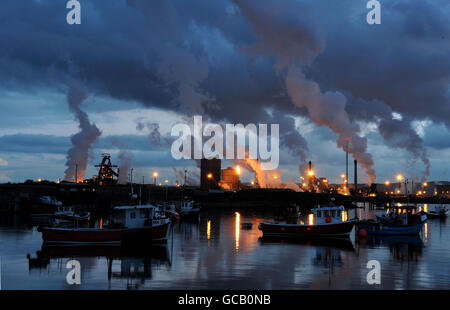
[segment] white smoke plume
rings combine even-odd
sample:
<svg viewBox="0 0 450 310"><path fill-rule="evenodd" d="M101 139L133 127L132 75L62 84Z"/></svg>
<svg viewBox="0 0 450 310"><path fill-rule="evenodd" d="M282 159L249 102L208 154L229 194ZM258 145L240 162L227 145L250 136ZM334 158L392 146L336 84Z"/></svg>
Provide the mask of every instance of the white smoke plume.
<svg viewBox="0 0 450 310"><path fill-rule="evenodd" d="M110 142L120 150L118 155L119 163L119 171L118 184L127 184L128 180L128 175L130 171L132 163L133 157L132 153L128 150L127 145L126 143L117 139L114 139Z"/></svg>
<svg viewBox="0 0 450 310"><path fill-rule="evenodd" d="M389 147L404 149L412 155L412 160L415 161L419 158L423 163L425 167L421 178L424 180L430 175L430 169L431 165L422 139L411 126L411 121L404 117L401 119L396 119L392 116L394 112L391 107L382 101L378 100L366 101L360 98L355 99L350 97L349 104L347 106L347 110L351 116L355 119L377 124L379 132Z"/></svg>
<svg viewBox="0 0 450 310"><path fill-rule="evenodd" d="M186 174L186 185L188 186L192 186L199 185L199 181L200 177L199 173L197 172L192 171L192 168L185 168L181 169L181 168L172 167L174 174L176 180L182 185L184 185L185 175L185 170L187 171Z"/></svg>
<svg viewBox="0 0 450 310"><path fill-rule="evenodd" d="M323 50L324 46L323 40L311 21L304 15L299 15L308 10L301 2L285 1L266 1L264 6L258 5L258 1L252 0L234 1L251 24L255 32L259 37L259 42L249 51L258 52L268 56L275 56L277 60L275 68L280 74L286 73L286 88L291 99L296 106L307 108L312 121L321 126L328 126L337 136L337 146L345 151L351 153L364 169L369 178L369 183L373 183L377 180L372 157L367 151L367 139L359 136L359 126L351 122L345 108L347 99L340 92L327 92L323 93L317 83L306 78L301 67L311 62L318 53Z"/></svg>
<svg viewBox="0 0 450 310"><path fill-rule="evenodd" d="M69 108L79 122L80 133L79 132L71 137L72 146L68 151L66 164L67 168L65 171L65 180L71 181L75 179L76 172L77 170L77 181L83 181L89 156L89 152L92 145L98 138L102 134L95 124L96 123L90 123L88 116L81 108L81 105L87 97L87 89L81 85L76 83L72 83L69 88L68 95L68 102Z"/></svg>

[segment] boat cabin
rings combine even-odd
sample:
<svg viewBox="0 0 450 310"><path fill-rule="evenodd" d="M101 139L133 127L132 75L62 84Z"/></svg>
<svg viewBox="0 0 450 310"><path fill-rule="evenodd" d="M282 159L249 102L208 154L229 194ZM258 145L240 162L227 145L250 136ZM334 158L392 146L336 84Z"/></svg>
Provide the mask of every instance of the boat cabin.
<svg viewBox="0 0 450 310"><path fill-rule="evenodd" d="M153 220L157 218L157 208L152 205L139 205L135 206L118 206L113 209L113 214L111 220L111 225L113 226L121 223L124 227L131 228L138 228L146 226L151 226Z"/></svg>
<svg viewBox="0 0 450 310"><path fill-rule="evenodd" d="M309 225L318 224L332 224L341 223L347 221L347 212L343 206L325 206L323 207L319 207L312 209L312 213L309 215L308 222Z"/></svg>

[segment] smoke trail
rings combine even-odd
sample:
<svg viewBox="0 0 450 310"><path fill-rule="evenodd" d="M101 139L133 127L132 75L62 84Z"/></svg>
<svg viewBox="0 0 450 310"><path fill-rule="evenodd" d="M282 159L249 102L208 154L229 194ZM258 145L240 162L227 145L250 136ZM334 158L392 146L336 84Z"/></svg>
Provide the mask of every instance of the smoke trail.
<svg viewBox="0 0 450 310"><path fill-rule="evenodd" d="M321 126L328 126L337 136L337 146L345 151L351 153L364 169L369 178L369 183L374 183L376 179L376 173L374 169L374 164L371 154L367 153L367 139L359 136L359 126L352 123L345 109L346 101L345 96L337 92L328 92L322 93L318 84L313 81L307 80L301 69L303 65L310 63L319 52L323 50L324 45L321 37L312 25L312 21L308 20L308 16L298 16L308 10L302 2L284 1L267 1L264 6L258 5L257 1L248 0L244 1L235 0L244 16L249 20L259 38L258 44L253 48L251 52L260 52L269 56L274 56L278 59L275 68L279 73L286 71L286 88L291 99L296 106L307 108L312 121Z"/></svg>
<svg viewBox="0 0 450 310"><path fill-rule="evenodd" d="M379 131L385 140L392 147L401 148L405 149L413 155L414 159L419 158L421 159L425 166L424 174L422 178L423 182L430 174L430 162L428 158L426 150L423 145L423 141L417 133L412 129L410 125L405 125L404 121L400 120L392 119L385 119L380 121L379 126Z"/></svg>
<svg viewBox="0 0 450 310"><path fill-rule="evenodd" d="M89 155L89 151L92 145L101 134L100 130L96 127L95 123L90 123L88 116L85 112L81 110L81 104L87 97L87 90L79 84L74 83L69 87L68 98L68 103L70 111L74 114L79 123L80 132L79 132L71 137L72 147L68 151L66 164L67 168L65 171L65 180L74 180L77 167L77 181L84 179L85 172Z"/></svg>
<svg viewBox="0 0 450 310"><path fill-rule="evenodd" d="M405 118L399 119L393 119L393 109L384 102L379 100L366 101L360 98L355 99L350 96L348 104L346 107L349 115L355 119L361 120L378 124L378 129L380 134L389 147L394 148L399 148L404 149L412 155L414 161L420 159L425 166L422 178L424 180L429 176L431 165L422 139L411 126L411 122Z"/></svg>
<svg viewBox="0 0 450 310"><path fill-rule="evenodd" d="M146 128L148 132L148 139L151 144L158 146L163 145L161 144L171 145L172 141L171 138L161 135L160 131L160 127L158 123L154 122L144 122L140 120L138 120L138 122L136 126L136 130L140 131L144 131Z"/></svg>
<svg viewBox="0 0 450 310"><path fill-rule="evenodd" d="M132 161L133 157L132 153L127 149L127 144L117 139L112 139L111 143L115 146L120 150L118 157L119 161L119 171L118 184L126 184L128 181L128 175L131 168Z"/></svg>

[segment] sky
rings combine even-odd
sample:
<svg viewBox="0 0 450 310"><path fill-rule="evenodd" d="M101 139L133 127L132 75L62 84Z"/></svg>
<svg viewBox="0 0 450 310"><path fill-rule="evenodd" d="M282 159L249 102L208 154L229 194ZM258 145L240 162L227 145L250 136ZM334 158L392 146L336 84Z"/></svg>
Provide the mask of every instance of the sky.
<svg viewBox="0 0 450 310"><path fill-rule="evenodd" d="M152 172L159 171L159 180L181 181L184 169L194 181L199 174L196 160L174 160L170 153L170 130L176 123L192 121L193 115L202 115L205 123L280 124L280 165L283 181L299 182L300 170L311 159L317 175L338 183L345 168L345 151L350 151L350 172L355 157L361 165L360 176L366 182L392 180L399 173L416 180L449 181L450 145L450 4L448 0L397 0L381 1L381 25L369 25L366 21L366 1L241 0L188 0L115 0L81 0L81 25L67 25L65 0L3 0L0 12L0 183L41 178L51 180L64 179L79 156L86 156L86 178L94 175L102 153L111 153L113 162L123 167L133 167L135 177L153 180ZM247 171L242 178L249 181L253 174ZM234 163L224 160L223 168Z"/></svg>

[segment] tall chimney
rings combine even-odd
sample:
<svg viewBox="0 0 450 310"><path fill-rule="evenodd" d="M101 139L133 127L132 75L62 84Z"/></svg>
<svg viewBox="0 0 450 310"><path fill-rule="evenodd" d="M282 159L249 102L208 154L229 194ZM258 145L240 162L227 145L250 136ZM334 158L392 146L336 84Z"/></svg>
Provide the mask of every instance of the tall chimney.
<svg viewBox="0 0 450 310"><path fill-rule="evenodd" d="M313 184L313 178L309 173L311 170L312 172L312 161L309 161L308 179L308 187L310 192L312 192L313 188L312 182Z"/></svg>
<svg viewBox="0 0 450 310"><path fill-rule="evenodd" d="M354 189L356 194L357 190L357 185L358 187L357 183L358 185L357 181L358 183L357 176L357 160L354 160Z"/></svg>

